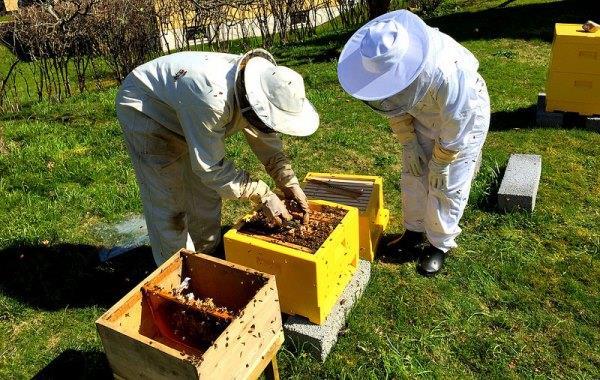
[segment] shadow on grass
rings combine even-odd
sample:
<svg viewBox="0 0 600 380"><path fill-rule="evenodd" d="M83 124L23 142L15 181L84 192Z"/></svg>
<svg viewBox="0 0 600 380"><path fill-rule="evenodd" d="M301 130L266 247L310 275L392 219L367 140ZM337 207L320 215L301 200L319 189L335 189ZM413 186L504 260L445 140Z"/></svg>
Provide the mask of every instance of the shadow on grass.
<svg viewBox="0 0 600 380"><path fill-rule="evenodd" d="M355 30L340 30L338 31L330 31L313 38L308 39L303 42L296 42L288 44L284 46L279 46L272 49L273 54L280 65L292 66L297 65L303 65L309 63L315 63L337 61L346 42Z"/></svg>
<svg viewBox="0 0 600 380"><path fill-rule="evenodd" d="M464 12L433 18L425 21L431 26L438 27L442 31L450 35L458 41L471 40L486 40L499 38L552 41L555 23L583 23L595 14L600 14L600 4L596 1L572 0L516 6L504 8L494 8L473 12Z"/></svg>
<svg viewBox="0 0 600 380"><path fill-rule="evenodd" d="M500 38L515 39L553 41L554 24L558 22L575 23L581 23L589 19L592 14L600 14L600 4L587 4L582 0L566 0L548 3L519 5L503 8L494 8L471 12L460 12L424 20L431 26L438 28L458 41L473 40L487 40ZM326 62L337 59L345 43L359 26L353 29L328 32L302 42L297 42L274 48L273 52L280 64L291 65L305 64L311 62Z"/></svg>
<svg viewBox="0 0 600 380"><path fill-rule="evenodd" d="M70 349L63 352L31 379L38 380L63 379L112 379L113 376L105 354L101 352L91 351L79 351Z"/></svg>
<svg viewBox="0 0 600 380"><path fill-rule="evenodd" d="M395 234L384 234L380 239L377 250L377 260L384 263L395 264L403 264L415 261L416 260L421 249L419 247L413 251L405 250L400 250L389 244L400 238L403 234L393 233Z"/></svg>
<svg viewBox="0 0 600 380"><path fill-rule="evenodd" d="M140 247L104 263L99 262L98 254L102 247L80 244L61 244L49 246L21 244L17 244L0 251L2 262L0 269L0 291L4 294L25 303L47 310L55 310L67 307L79 307L93 305L104 307L110 306L142 280L156 267L149 247Z"/></svg>
<svg viewBox="0 0 600 380"><path fill-rule="evenodd" d="M516 128L531 128L536 127L536 105L531 106L509 111L500 111L491 113L490 131L499 131L508 130Z"/></svg>

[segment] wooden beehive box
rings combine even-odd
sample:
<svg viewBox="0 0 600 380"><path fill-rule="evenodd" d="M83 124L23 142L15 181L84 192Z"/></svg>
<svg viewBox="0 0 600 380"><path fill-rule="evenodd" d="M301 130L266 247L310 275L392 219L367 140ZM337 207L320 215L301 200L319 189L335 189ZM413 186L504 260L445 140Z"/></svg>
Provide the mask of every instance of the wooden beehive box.
<svg viewBox="0 0 600 380"><path fill-rule="evenodd" d="M356 175L348 174L314 173L310 172L304 179L304 191L309 199L323 200L355 207L359 210L359 226L360 258L372 262L375 257L378 243L389 222L390 213L388 209L384 208L383 185L383 179L378 176ZM344 191L344 188L355 192L355 193Z"/></svg>
<svg viewBox="0 0 600 380"><path fill-rule="evenodd" d="M583 31L581 24L566 24L556 23L555 31L548 77L546 85L546 111L551 112L557 111L574 112L584 115L600 115L600 30L589 33Z"/></svg>
<svg viewBox="0 0 600 380"><path fill-rule="evenodd" d="M282 245L258 235L254 235L239 231L253 215L247 215L224 235L225 252L227 260L265 272L276 276L281 308L285 314L306 316L313 323L322 324L353 275L357 268L359 257L358 228L358 210L354 207L336 204L330 202L310 200L309 205L312 210L320 210L324 205L346 210L344 217L330 234L326 241L314 252L292 245Z"/></svg>
<svg viewBox="0 0 600 380"><path fill-rule="evenodd" d="M282 324L275 276L263 273L208 256L181 250L156 270L105 313L95 322L109 362L116 378L131 379L145 378L154 379L238 379L257 378L283 342ZM207 349L200 351L193 348L182 347L161 332L161 326L157 325L156 312L150 305L142 289L175 289L185 277L190 277L190 289L199 297L211 297L215 304L235 312L235 316Z"/></svg>

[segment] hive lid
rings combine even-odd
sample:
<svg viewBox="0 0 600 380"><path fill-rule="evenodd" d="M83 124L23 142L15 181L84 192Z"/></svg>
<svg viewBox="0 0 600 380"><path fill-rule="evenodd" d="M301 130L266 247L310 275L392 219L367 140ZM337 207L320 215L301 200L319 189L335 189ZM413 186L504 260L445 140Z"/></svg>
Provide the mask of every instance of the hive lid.
<svg viewBox="0 0 600 380"><path fill-rule="evenodd" d="M313 182L308 179L304 187L304 192L309 199L318 199L337 203L358 208L360 212L366 212L370 201L374 186L374 181L364 180L343 179L324 177L313 177L312 178L324 183ZM336 191L326 185L328 183L338 188L350 190L350 192L344 191ZM354 196L351 192L355 192Z"/></svg>
<svg viewBox="0 0 600 380"><path fill-rule="evenodd" d="M600 30L593 32L585 32L582 28L582 24L572 24L556 23L555 26L555 36L560 39L564 41L574 42L581 43L600 43Z"/></svg>

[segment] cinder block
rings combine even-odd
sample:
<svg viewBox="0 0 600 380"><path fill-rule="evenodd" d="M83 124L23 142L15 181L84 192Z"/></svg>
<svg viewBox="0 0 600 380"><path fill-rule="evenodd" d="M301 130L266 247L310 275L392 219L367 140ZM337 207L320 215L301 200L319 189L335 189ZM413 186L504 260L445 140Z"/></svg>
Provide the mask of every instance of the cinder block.
<svg viewBox="0 0 600 380"><path fill-rule="evenodd" d="M599 132L600 134L600 116L595 116L591 117L586 117L585 124L586 128L592 131Z"/></svg>
<svg viewBox="0 0 600 380"><path fill-rule="evenodd" d="M537 155L521 154L511 154L498 194L498 204L499 208L505 211L513 211L519 209L529 211L533 211L535 207L536 199L541 173L541 156Z"/></svg>
<svg viewBox="0 0 600 380"><path fill-rule="evenodd" d="M560 112L550 112L546 111L546 93L539 93L538 96L536 115L536 122L539 127L562 127L564 124L564 114Z"/></svg>
<svg viewBox="0 0 600 380"><path fill-rule="evenodd" d="M311 354L316 358L324 362L332 348L336 344L340 330L345 326L347 316L355 303L360 298L364 291L370 278L371 270L371 263L365 260L360 260L358 268L351 280L337 301L330 314L322 325L318 325L311 322L306 318L298 316L290 316L284 324L284 330L287 343L297 349L301 349Z"/></svg>

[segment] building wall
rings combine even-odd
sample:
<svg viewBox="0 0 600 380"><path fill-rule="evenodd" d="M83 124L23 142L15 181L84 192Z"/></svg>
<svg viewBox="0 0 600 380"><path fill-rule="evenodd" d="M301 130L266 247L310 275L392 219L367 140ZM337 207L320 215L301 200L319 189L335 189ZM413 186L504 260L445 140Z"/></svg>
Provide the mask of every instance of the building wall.
<svg viewBox="0 0 600 380"><path fill-rule="evenodd" d="M234 26L227 28L222 26L218 32L220 41L225 41L239 39L243 37L260 37L261 33L256 21L252 19L245 19L237 22ZM161 46L163 51L180 49L186 46L184 40L186 32L184 27L176 28L165 28L161 37ZM325 23L331 19L336 17L340 14L337 8L330 8L329 11L323 7L313 12L309 12L310 22L311 26L317 26ZM270 30L273 30L275 21L273 16L269 16L267 21ZM206 42L206 40L199 39L189 42L190 46L200 44ZM212 30L207 31L210 33L215 33L215 27L213 26ZM171 25L182 25L173 22ZM244 34L242 28L247 30Z"/></svg>

